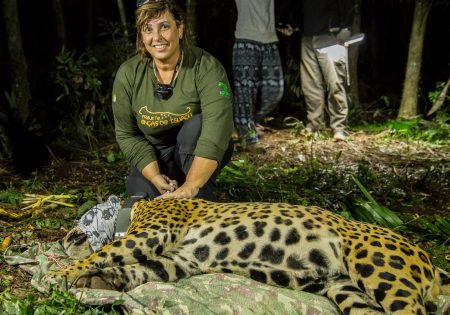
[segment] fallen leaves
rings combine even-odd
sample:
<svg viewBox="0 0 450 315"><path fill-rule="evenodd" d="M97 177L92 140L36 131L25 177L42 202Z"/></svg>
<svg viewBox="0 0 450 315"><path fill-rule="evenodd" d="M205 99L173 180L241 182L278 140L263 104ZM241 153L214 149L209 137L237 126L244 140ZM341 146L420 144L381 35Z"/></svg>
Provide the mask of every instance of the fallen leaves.
<svg viewBox="0 0 450 315"><path fill-rule="evenodd" d="M2 243L1 249L2 247L2 251L4 251L8 248L12 241L12 237L10 236L6 236Z"/></svg>

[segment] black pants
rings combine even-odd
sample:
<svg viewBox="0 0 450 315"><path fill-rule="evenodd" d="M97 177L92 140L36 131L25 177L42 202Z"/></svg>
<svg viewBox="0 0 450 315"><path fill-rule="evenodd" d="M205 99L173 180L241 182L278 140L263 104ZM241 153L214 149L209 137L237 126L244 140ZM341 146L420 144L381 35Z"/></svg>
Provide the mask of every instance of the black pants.
<svg viewBox="0 0 450 315"><path fill-rule="evenodd" d="M202 117L201 114L196 114L184 123L177 135L176 146L154 145L156 151L158 163L161 173L167 175L170 179L175 179L180 186L184 181L195 156L193 154L196 144L201 132ZM141 192L146 193L149 199L153 199L161 194L152 183L146 179L138 169L132 165L130 169L130 173L125 182L127 196L129 197ZM213 201L217 199L214 194L215 190L215 181L220 171L228 162L231 158L233 151L233 144L231 140L221 162L208 181L199 191L196 197Z"/></svg>

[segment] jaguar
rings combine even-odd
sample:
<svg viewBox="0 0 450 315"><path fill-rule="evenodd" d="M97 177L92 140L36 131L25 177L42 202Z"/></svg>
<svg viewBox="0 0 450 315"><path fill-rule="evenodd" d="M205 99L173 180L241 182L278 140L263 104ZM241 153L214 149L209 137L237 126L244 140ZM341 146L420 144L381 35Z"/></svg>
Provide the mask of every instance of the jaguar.
<svg viewBox="0 0 450 315"><path fill-rule="evenodd" d="M326 296L345 314L408 314L425 315L427 302L433 302L438 295L450 293L450 273L433 265L427 252L392 230L374 225L347 219L337 214L315 206L304 206L282 203L249 202L245 203L219 203L196 199L158 199L137 201L133 206L131 223L125 236L116 239L64 269L51 271L46 276L47 282L68 283L73 286L127 291L151 280L167 282L205 273L231 273L241 275L271 285L310 292ZM88 254L89 243L80 230L73 230L65 239L65 247L71 247L72 252Z"/></svg>

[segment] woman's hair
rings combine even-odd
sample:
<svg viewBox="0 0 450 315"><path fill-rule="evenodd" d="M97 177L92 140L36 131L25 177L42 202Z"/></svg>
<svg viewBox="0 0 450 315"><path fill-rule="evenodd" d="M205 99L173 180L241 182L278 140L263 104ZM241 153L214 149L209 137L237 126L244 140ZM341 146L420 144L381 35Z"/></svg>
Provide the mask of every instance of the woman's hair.
<svg viewBox="0 0 450 315"><path fill-rule="evenodd" d="M177 27L183 25L184 29L181 40L183 45L187 47L186 36L187 33L185 21L186 21L184 12L177 4L174 0L151 0L149 1L143 1L144 4L138 6L135 12L136 22L136 49L141 58L151 57L144 45L142 41L142 36L141 31L147 21L162 16L166 10L170 13L176 22Z"/></svg>

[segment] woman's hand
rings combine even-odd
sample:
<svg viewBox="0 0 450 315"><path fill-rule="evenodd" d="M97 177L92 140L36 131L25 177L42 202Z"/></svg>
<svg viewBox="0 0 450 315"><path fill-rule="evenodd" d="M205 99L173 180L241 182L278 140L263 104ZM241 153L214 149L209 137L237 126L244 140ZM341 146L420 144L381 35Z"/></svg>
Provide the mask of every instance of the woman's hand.
<svg viewBox="0 0 450 315"><path fill-rule="evenodd" d="M196 197L199 191L199 187L196 185L190 182L185 182L184 184L177 189L172 192L167 191L163 194L162 195L155 198L156 199L161 199L180 198L191 198Z"/></svg>
<svg viewBox="0 0 450 315"><path fill-rule="evenodd" d="M214 172L218 165L217 161L196 156L193 161L188 173L186 177L186 181L177 189L172 192L167 192L156 198L166 199L173 198L192 198L196 197L199 192L200 188L204 186Z"/></svg>
<svg viewBox="0 0 450 315"><path fill-rule="evenodd" d="M161 194L165 194L167 193L174 192L178 187L176 180L171 180L168 176L161 174L157 174L159 175L156 175L150 179L151 183L156 187Z"/></svg>
<svg viewBox="0 0 450 315"><path fill-rule="evenodd" d="M157 161L153 161L147 165L142 171L143 176L152 183L161 194L175 191L178 187L176 180L172 180L167 176L160 173L159 167Z"/></svg>

